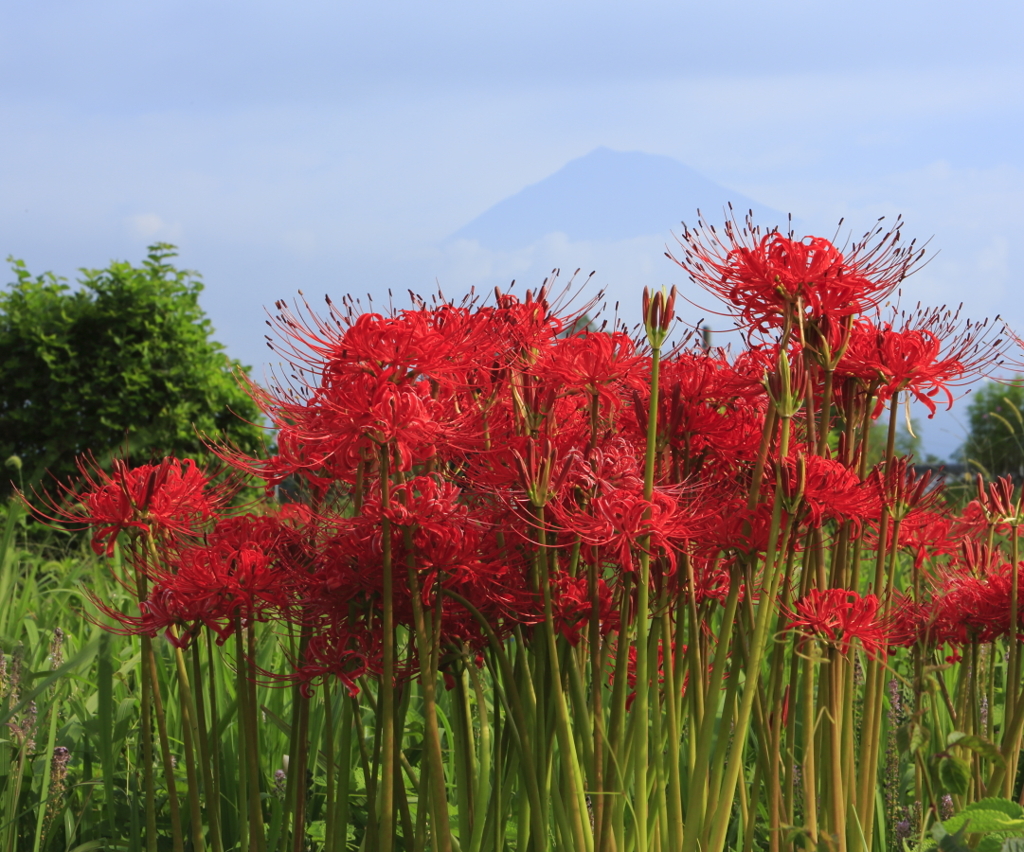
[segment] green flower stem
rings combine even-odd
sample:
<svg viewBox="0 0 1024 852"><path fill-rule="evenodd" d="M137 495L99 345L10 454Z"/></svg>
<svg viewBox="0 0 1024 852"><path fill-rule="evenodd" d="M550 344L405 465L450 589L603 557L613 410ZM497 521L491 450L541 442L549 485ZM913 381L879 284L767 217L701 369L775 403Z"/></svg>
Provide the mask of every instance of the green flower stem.
<svg viewBox="0 0 1024 852"><path fill-rule="evenodd" d="M450 589L444 589L442 593L459 603L477 622L488 641L494 658L497 662L504 687L499 691L499 695L508 702L508 710L513 718L513 732L519 744L519 756L524 765L525 784L530 808L529 820L536 837L543 838L545 834L538 779L536 772L531 734L532 729L527 723L527 712L524 706L512 667L504 648L487 619L467 600ZM517 635L517 644L521 645L521 635Z"/></svg>
<svg viewBox="0 0 1024 852"><path fill-rule="evenodd" d="M291 827L292 835L292 852L302 852L304 846L306 822L307 785L306 778L309 743L310 698L297 689L293 692L292 729L295 734L293 741L294 745L290 757L289 774L292 811ZM304 657L305 644L308 640L308 627L304 625L299 660ZM283 837L288 836L285 830Z"/></svg>
<svg viewBox="0 0 1024 852"><path fill-rule="evenodd" d="M1010 616L1008 637L1009 653L1007 664L1005 718L1012 718L1020 701L1021 663L1021 643L1018 637L1020 633L1019 619L1019 547L1018 526L1015 522L1011 527L1011 567ZM1021 751L1021 735L1018 731L1016 736L1007 742L1004 738L1004 753L1016 755ZM1007 798L1012 798L1015 780L1014 773L1007 773L1003 795Z"/></svg>
<svg viewBox="0 0 1024 852"><path fill-rule="evenodd" d="M480 727L480 758L474 792L474 799L477 804L470 840L466 848L468 852L480 852L482 845L492 794L492 736L483 683L477 668L470 659L466 664L472 685L477 707L477 717ZM500 777L495 792L500 793Z"/></svg>
<svg viewBox="0 0 1024 852"><path fill-rule="evenodd" d="M180 812L180 808L168 735L166 717L159 688L159 681L155 655L151 641L143 644L144 655L148 650L148 660L144 657L143 664L148 670L152 691L153 704L157 723L158 738L160 742L165 781L167 788L173 846L174 852L184 852L184 843Z"/></svg>
<svg viewBox="0 0 1024 852"><path fill-rule="evenodd" d="M829 648L827 669L829 686L826 723L829 737L827 742L829 758L828 762L830 773L828 825L829 830L838 837L838 852L845 852L847 847L846 838L846 805L842 757L842 726L844 710L844 682L841 661L841 656L835 648Z"/></svg>
<svg viewBox="0 0 1024 852"><path fill-rule="evenodd" d="M395 766L395 745L396 733L394 725L395 707L395 631L393 607L393 575L391 531L391 521L386 516L381 519L382 549L382 673L380 681L379 714L379 725L382 749L381 756L382 778L378 792L377 817L379 824L378 846L379 852L394 852ZM390 505L390 447L384 446L380 452L381 509L386 512Z"/></svg>
<svg viewBox="0 0 1024 852"><path fill-rule="evenodd" d="M635 618L636 666L636 683L632 714L643 721L634 728L633 754L634 820L636 835L635 852L649 852L647 830L648 802L645 794L649 768L649 731L647 722L649 718L648 641L650 630L650 532L639 540L639 565L637 587L637 610ZM661 349L652 339L650 393L648 412L644 476L644 500L650 501L653 495L657 449L658 407ZM649 523L652 511L649 506L644 514L644 520Z"/></svg>
<svg viewBox="0 0 1024 852"><path fill-rule="evenodd" d="M239 840L239 852L249 852L250 830L250 820L248 795L249 779L249 741L247 705L247 687L245 683L244 648L240 619L236 616L234 628L236 661L235 682L238 730L236 763L238 776L238 785L236 789L236 806L238 814Z"/></svg>
<svg viewBox="0 0 1024 852"><path fill-rule="evenodd" d="M818 794L816 755L816 742L818 722L815 699L815 677L820 659L820 648L815 640L809 639L804 641L808 650L803 659L801 679L801 708L803 719L803 743L802 782L804 802L804 818L808 839L807 852L818 848Z"/></svg>
<svg viewBox="0 0 1024 852"><path fill-rule="evenodd" d="M223 852L223 846L220 822L220 797L207 733L205 707L201 684L203 683L200 662L200 652L199 643L201 634L197 634L192 643L192 676L197 688L193 695L196 721L195 728L198 735L199 758L203 776L204 789L206 794L206 809L209 815L210 830L214 852ZM212 687L215 671L211 668L207 675Z"/></svg>
<svg viewBox="0 0 1024 852"><path fill-rule="evenodd" d="M325 815L325 825L324 848L330 850L334 848L336 809L337 783L337 753L335 747L335 713L331 697L333 682L327 679L323 684L322 691L324 711L324 744L326 755L325 767L326 775L324 811Z"/></svg>
<svg viewBox="0 0 1024 852"><path fill-rule="evenodd" d="M723 784L711 825L710 842L704 846L706 852L721 852L724 848L734 794L742 766L742 761L754 698L758 688L760 668L767 637L767 630L782 575L776 568L778 557L777 545L781 516L781 501L775 500L768 541L765 575L770 580L759 604L746 669L747 674L737 717L734 722L732 743ZM790 419L782 418L778 456L784 459L788 453ZM792 522L790 517L782 540L787 541ZM684 852L692 852L692 847L688 847L684 841Z"/></svg>
<svg viewBox="0 0 1024 852"><path fill-rule="evenodd" d="M412 530L407 527L403 532L405 546L408 554L408 577L417 647L420 663L423 704L426 767L431 791L429 809L434 836L441 852L451 852L451 831L449 823L446 785L436 705L436 686L437 680L436 657L433 653L435 634L439 632L439 622L424 611L414 553Z"/></svg>
<svg viewBox="0 0 1024 852"><path fill-rule="evenodd" d="M701 832L704 827L702 819L709 815L709 778L706 768L709 764L714 743L719 701L737 608L739 591L743 579L740 571L734 568L731 573L730 584L712 667L711 677L706 690L702 721L695 736L690 736L697 742L696 754L690 766L690 782L686 800L687 809L682 852L693 852L697 848ZM730 678L731 683L738 678Z"/></svg>
<svg viewBox="0 0 1024 852"><path fill-rule="evenodd" d="M147 667L145 662L152 653L150 637L144 634L141 637L142 654L141 677L141 716L140 720L143 750L143 775L145 806L146 840L146 852L157 852L157 829L156 818L154 764L152 704L152 687Z"/></svg>
<svg viewBox="0 0 1024 852"><path fill-rule="evenodd" d="M184 758L188 788L193 845L197 852L202 852L205 848L205 838L203 828L203 810L200 798L200 787L196 770L196 749L198 741L198 730L192 694L183 653L180 647L174 646L174 656L178 679L180 711L183 723Z"/></svg>
<svg viewBox="0 0 1024 852"><path fill-rule="evenodd" d="M594 767L596 758L592 732L596 729L591 716L591 706L587 699L586 690L576 653L567 642L561 642L559 652L561 668L566 674L569 690L569 696L573 711L569 721L575 722L577 733L575 739L577 752L581 755L584 774L587 781L587 789L594 792Z"/></svg>
<svg viewBox="0 0 1024 852"><path fill-rule="evenodd" d="M599 602L599 585L598 552L595 546L587 569L590 610L588 625L588 644L591 706L590 715L592 730L592 756L590 765L590 784L595 835L594 842L597 849L602 849L602 835L603 817L606 806L604 768L605 732L603 674L605 651L607 647L601 632Z"/></svg>
<svg viewBox="0 0 1024 852"><path fill-rule="evenodd" d="M146 765L144 770L147 789L146 800L147 848L151 849L156 843L155 786L153 767L152 724L149 715L151 709L155 712L170 813L171 829L175 852L183 852L183 835L180 817L180 808L173 771L165 718L160 693L154 649L151 637L143 633L141 637L142 669L142 710L144 758ZM147 579L137 560L132 559L137 600L141 602L148 598ZM147 537L146 546L152 555L156 555L156 549L151 537ZM115 560L120 561L120 547L115 549ZM130 545L137 546L137 538Z"/></svg>
<svg viewBox="0 0 1024 852"><path fill-rule="evenodd" d="M455 791L457 799L459 827L459 837L468 840L471 835L474 815L475 759L475 747L469 703L469 693L467 687L468 675L463 664L455 675L452 693L452 726L454 737L452 746L454 754L455 774ZM435 809L444 808L445 803L435 803Z"/></svg>
<svg viewBox="0 0 1024 852"><path fill-rule="evenodd" d="M583 820L586 809L583 771L577 753L575 742L571 732L569 715L564 691L553 617L551 594L552 577L547 548L545 514L542 506L536 508L537 532L539 539L535 555L542 590L544 610L544 642L547 652L547 664L550 670L551 698L554 714L554 726L563 770L566 774L571 795L567 793L563 806L570 824L575 850L593 852L593 837L588 821Z"/></svg>
<svg viewBox="0 0 1024 852"><path fill-rule="evenodd" d="M677 642L674 649L672 645L673 635L670 615L667 606L660 616L660 623L666 686L664 692L666 724L668 772L665 809L667 818L666 837L670 849L679 849L682 843L683 821L680 743L681 737L678 702L680 702L681 688L675 675L677 658L683 657L682 646Z"/></svg>
<svg viewBox="0 0 1024 852"><path fill-rule="evenodd" d="M220 826L221 780L222 782L221 767L220 740L218 735L219 727L219 719L217 697L217 689L218 679L216 675L217 667L214 660L213 649L214 643L211 639L210 630L205 632L205 643L207 651L207 663L209 675L207 679L210 712L209 729L211 733L210 737L209 756L213 782L213 800L216 804L219 831ZM197 682L201 682L198 678L198 666L197 669ZM201 730L205 729L201 724Z"/></svg>
<svg viewBox="0 0 1024 852"><path fill-rule="evenodd" d="M377 830L377 821L373 819L372 806L377 800L376 782L375 773L371 766L371 757L366 746L365 729L357 697L351 697L349 703L351 707L355 726L355 738L358 748L361 767L366 787L367 815L365 839L365 846L367 850L376 848ZM366 693L367 684L363 681L360 696L365 696L370 704L369 697ZM376 711L374 707L374 716Z"/></svg>
<svg viewBox="0 0 1024 852"><path fill-rule="evenodd" d="M261 793L260 733L255 685L255 678L249 675L249 660L255 665L256 655L256 640L254 626L250 623L244 626L244 649L242 645L243 635L241 628L236 625L239 651L238 659L239 677L238 682L240 710L244 710L244 724L246 731L246 752L244 758L247 762L247 780L249 831L251 846L258 852L267 852Z"/></svg>
<svg viewBox="0 0 1024 852"><path fill-rule="evenodd" d="M601 852L624 849L624 817L626 784L625 727L628 668L628 620L631 574L625 573L620 588L620 628L616 640L616 656L606 750L603 762L608 771L606 775L606 791L614 796L613 801L605 803L602 826L600 832L603 844Z"/></svg>

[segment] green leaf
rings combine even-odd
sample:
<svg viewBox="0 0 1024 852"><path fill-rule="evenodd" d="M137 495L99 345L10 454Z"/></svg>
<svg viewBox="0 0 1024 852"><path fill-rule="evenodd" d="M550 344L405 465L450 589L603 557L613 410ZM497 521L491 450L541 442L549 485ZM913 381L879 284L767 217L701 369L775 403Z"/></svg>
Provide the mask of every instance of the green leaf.
<svg viewBox="0 0 1024 852"><path fill-rule="evenodd" d="M957 795L963 795L967 791L970 781L970 768L968 763L963 759L953 755L948 755L941 759L939 767L939 776L942 784L947 792Z"/></svg>
<svg viewBox="0 0 1024 852"><path fill-rule="evenodd" d="M964 835L967 827L962 827L954 834L950 834L942 823L936 823L931 830L932 836L936 842L938 848L944 852L973 852L964 840Z"/></svg>
<svg viewBox="0 0 1024 852"><path fill-rule="evenodd" d="M965 809L943 823L949 830L955 830L965 826L969 823L972 833L1015 833L1024 835L1024 819L1013 818L1002 812L993 810Z"/></svg>
<svg viewBox="0 0 1024 852"><path fill-rule="evenodd" d="M896 736L899 752L913 754L919 751L928 743L930 736L928 729L911 720L898 728Z"/></svg>
<svg viewBox="0 0 1024 852"><path fill-rule="evenodd" d="M963 809L963 813L967 813L975 811L997 811L1003 813L1012 818L1024 818L1024 808L1016 802L1008 799L993 797L980 800L969 805Z"/></svg>
<svg viewBox="0 0 1024 852"><path fill-rule="evenodd" d="M968 735L958 731L954 731L947 737L947 748L959 745L985 757L996 761L1001 765L1005 764L1005 760L996 744L983 737L975 735Z"/></svg>

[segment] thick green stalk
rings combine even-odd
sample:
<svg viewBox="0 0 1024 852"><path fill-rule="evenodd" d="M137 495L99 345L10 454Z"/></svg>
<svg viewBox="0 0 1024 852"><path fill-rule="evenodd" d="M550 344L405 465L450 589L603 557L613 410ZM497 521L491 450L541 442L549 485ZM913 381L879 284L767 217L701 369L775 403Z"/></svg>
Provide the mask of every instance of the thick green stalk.
<svg viewBox="0 0 1024 852"><path fill-rule="evenodd" d="M458 602L477 622L485 636L497 661L504 687L500 694L506 697L509 703L508 711L513 716L513 729L520 746L519 753L523 764L529 809L528 820L532 825L535 836L543 838L546 832L543 817L538 777L535 766L532 736L534 729L527 722L527 709L524 705L511 664L503 646L487 619L467 600L450 589L444 589L443 594ZM521 633L517 638L517 644L522 647ZM534 708L531 701L531 713Z"/></svg>
<svg viewBox="0 0 1024 852"><path fill-rule="evenodd" d="M196 747L198 740L198 728L186 666L181 648L175 645L174 651L175 661L178 678L180 711L182 716L183 732L184 758L188 788L193 845L197 852L205 851L205 838L203 828L203 811L200 799L200 787L196 770Z"/></svg>
<svg viewBox="0 0 1024 852"><path fill-rule="evenodd" d="M224 852L220 824L220 800L215 780L206 726L205 709L203 697L199 642L201 633L193 639L192 649L193 678L198 687L192 695L195 712L195 730L206 800L206 810L209 814L210 828L214 852ZM212 682L213 674L212 668L207 674Z"/></svg>
<svg viewBox="0 0 1024 852"><path fill-rule="evenodd" d="M769 579L759 603L746 668L746 675L738 716L734 723L733 738L724 779L712 823L707 852L720 852L724 847L731 809L740 772L754 699L758 689L761 663L766 644L768 628L783 572L777 570L778 553L776 549L781 518L781 500L774 500L773 510L766 556L765 574ZM790 419L783 417L779 448L779 458L785 458L788 454ZM783 540L788 540L788 530L792 523L790 518Z"/></svg>
<svg viewBox="0 0 1024 852"><path fill-rule="evenodd" d="M377 806L379 852L394 852L395 766L395 742L396 732L394 728L395 633L393 605L393 564L390 520L386 516L381 519L382 535L382 673L380 682L379 719L382 741L381 765L382 775ZM390 447L384 446L380 453L381 508L385 511L390 507Z"/></svg>
<svg viewBox="0 0 1024 852"><path fill-rule="evenodd" d="M492 795L492 737L483 683L476 666L469 661L467 667L473 688L477 706L477 716L480 726L480 760L477 769L474 799L477 804L474 819L472 834L466 852L480 852L484 836L484 830L487 822L486 815L490 808L490 802ZM500 782L496 791L500 795Z"/></svg>
<svg viewBox="0 0 1024 852"><path fill-rule="evenodd" d="M249 622L245 627L245 648L239 659L239 683L240 695L244 695L245 725L247 732L247 747L245 757L248 764L247 768L248 814L250 822L249 834L251 843L257 852L267 852L261 793L260 736L254 676L248 676L248 661L256 662L256 643L254 626Z"/></svg>
<svg viewBox="0 0 1024 852"><path fill-rule="evenodd" d="M147 645L151 643L151 637L144 635L141 638L143 661L140 666L141 698L141 729L143 744L143 772L145 809L146 841L147 852L157 852L157 832L155 798L154 755L152 731L152 686L146 668L145 661L151 653L151 648L147 650Z"/></svg>
<svg viewBox="0 0 1024 852"><path fill-rule="evenodd" d="M586 812L583 772L572 735L558 654L552 607L551 590L552 581L546 545L546 531L543 507L537 507L539 547L535 552L540 574L544 605L544 634L547 653L547 662L550 672L551 697L554 707L555 732L559 746L562 768L568 777L572 795L568 795L564 804L572 830L573 839L576 849L593 852L593 834L583 816Z"/></svg>
<svg viewBox="0 0 1024 852"><path fill-rule="evenodd" d="M150 641L148 648L143 644L144 653L148 650L148 660L143 658L143 665L147 668L151 683L153 700L165 779L167 790L174 852L184 852L184 841L180 815L180 804L178 798L165 714L159 687L158 674L154 650Z"/></svg>
<svg viewBox="0 0 1024 852"><path fill-rule="evenodd" d="M649 847L647 834L648 808L647 795L649 764L649 707L648 652L650 625L650 532L639 540L639 567L637 585L637 610L635 618L636 641L636 670L637 674L632 714L642 722L634 726L633 757L633 802L636 837L635 852L648 852ZM644 499L650 503L653 495L657 449L657 437L660 364L660 346L652 344L650 394L648 410L644 478ZM649 522L651 518L651 509L649 505L644 514L644 521Z"/></svg>
<svg viewBox="0 0 1024 852"><path fill-rule="evenodd" d="M433 834L442 852L451 852L451 832L448 812L446 783L437 714L436 697L437 672L436 667L436 657L433 653L435 641L434 633L439 631L439 624L424 611L413 545L412 531L408 528L403 531L405 545L408 555L408 578L413 614L416 643L420 664L423 705L426 770L431 790L429 811L433 828Z"/></svg>
<svg viewBox="0 0 1024 852"><path fill-rule="evenodd" d="M678 850L682 844L683 820L681 792L682 786L680 763L680 746L681 734L678 722L678 710L677 705L680 695L674 674L676 667L676 656L682 656L682 647L678 644L673 649L671 620L667 606L660 616L663 653L663 666L665 673L665 709L668 758L667 801L667 837L669 848ZM677 617L681 617L682 613L678 613Z"/></svg>
<svg viewBox="0 0 1024 852"><path fill-rule="evenodd" d="M212 801L217 810L218 826L220 831L221 800L222 780L217 693L218 677L213 652L214 643L211 639L209 630L205 635L206 640L208 675L207 680L209 705L210 709L209 718L209 757L213 784L212 793ZM206 730L201 716L201 731ZM201 682L198 678L198 665L197 668L197 682Z"/></svg>

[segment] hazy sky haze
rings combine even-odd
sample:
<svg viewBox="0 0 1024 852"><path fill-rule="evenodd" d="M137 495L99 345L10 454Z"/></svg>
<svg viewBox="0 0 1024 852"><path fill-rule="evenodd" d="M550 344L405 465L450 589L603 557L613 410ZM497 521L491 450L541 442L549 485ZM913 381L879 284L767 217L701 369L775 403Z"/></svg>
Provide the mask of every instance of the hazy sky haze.
<svg viewBox="0 0 1024 852"><path fill-rule="evenodd" d="M832 235L841 216L858 236L879 216L904 215L907 237L931 238L935 260L906 286L911 297L938 304L966 299L972 316L1002 313L1024 329L1016 266L1024 225L1024 56L1024 6L1008 2L929 2L833 4L803 2L531 2L495 7L474 2L361 4L330 2L19 2L0 11L0 252L25 259L30 269L74 277L75 268L143 258L146 245L161 239L179 245L181 264L204 273L204 304L232 353L257 366L269 357L262 345L264 307L301 289L312 294L431 288L436 280L450 293L509 275L528 282L550 266L595 268L598 282L625 300L642 286L684 282L660 252L681 220L694 221L696 201L681 198L677 215L651 238L607 244L570 242L556 234L518 252L501 254L482 246L445 247L444 240L487 209L600 146L672 157L715 182L795 217L811 231Z"/></svg>

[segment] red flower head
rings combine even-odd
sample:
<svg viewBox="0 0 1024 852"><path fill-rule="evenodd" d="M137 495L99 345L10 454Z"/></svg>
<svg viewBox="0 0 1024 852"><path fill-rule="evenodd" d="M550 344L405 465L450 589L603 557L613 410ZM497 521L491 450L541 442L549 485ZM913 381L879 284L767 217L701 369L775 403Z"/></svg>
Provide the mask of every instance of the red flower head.
<svg viewBox="0 0 1024 852"><path fill-rule="evenodd" d="M989 340L992 330L987 323L961 322L958 313L940 309L894 315L892 322L861 320L856 322L850 334L848 346L837 367L836 376L851 376L877 388L876 407L872 415L877 417L884 405L898 392L906 390L929 409L931 417L936 411L935 398L942 396L950 408L955 398L950 388L969 383L998 362L1006 345L1005 340Z"/></svg>
<svg viewBox="0 0 1024 852"><path fill-rule="evenodd" d="M97 554L112 555L118 534L124 529L137 529L159 536L196 533L208 521L214 518L230 493L230 488L211 484L206 474L190 459L165 458L162 462L130 468L124 460L115 458L110 474L80 458L79 463L82 479L78 485L61 486L65 496L63 501L48 500L48 519L93 528L92 547Z"/></svg>
<svg viewBox="0 0 1024 852"><path fill-rule="evenodd" d="M793 501L799 497L809 526L818 529L825 519L850 520L858 530L863 519L878 516L880 509L880 502L876 494L863 483L858 476L839 461L814 455L804 455L786 459L783 465L783 484L786 497Z"/></svg>
<svg viewBox="0 0 1024 852"><path fill-rule="evenodd" d="M798 240L774 230L764 235L749 219L741 229L733 219L725 223L724 236L701 219L694 230L685 229L680 242L684 249L683 259L673 257L695 282L729 302L748 329L764 331L783 326L786 317L812 319L855 315L876 305L897 287L922 257L923 250L899 246L901 221L885 233L879 226L844 253L826 239L811 236Z"/></svg>
<svg viewBox="0 0 1024 852"><path fill-rule="evenodd" d="M859 640L866 653L873 658L888 647L890 640L890 629L879 616L879 600L873 595L862 597L856 592L844 589L828 589L824 591L813 589L794 603L795 611L789 614L792 619L786 626L786 630L796 629L803 634L816 638L837 649L843 654L848 654L853 640Z"/></svg>
<svg viewBox="0 0 1024 852"><path fill-rule="evenodd" d="M623 407L631 390L645 391L649 384L649 358L637 355L632 339L623 331L610 332L589 332L555 339L547 349L545 356L537 366L538 372L564 384L564 391L581 393L598 398L606 411L614 412Z"/></svg>

